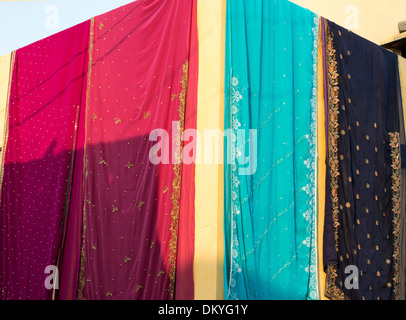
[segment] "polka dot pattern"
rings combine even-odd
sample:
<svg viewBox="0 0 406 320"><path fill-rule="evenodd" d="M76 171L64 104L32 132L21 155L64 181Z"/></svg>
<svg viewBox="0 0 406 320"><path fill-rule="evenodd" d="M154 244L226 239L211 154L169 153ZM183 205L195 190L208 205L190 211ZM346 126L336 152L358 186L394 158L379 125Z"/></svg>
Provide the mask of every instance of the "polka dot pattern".
<svg viewBox="0 0 406 320"><path fill-rule="evenodd" d="M82 106L86 81L86 69L89 22L86 22L20 49L16 51L11 85L8 122L9 126L0 209L0 258L2 266L0 276L0 298L16 300L23 299L35 300L50 299L53 291L46 289L44 282L47 276L44 271L48 265L56 265L68 192L68 184L72 167L73 147L76 136L77 123L79 111Z"/></svg>

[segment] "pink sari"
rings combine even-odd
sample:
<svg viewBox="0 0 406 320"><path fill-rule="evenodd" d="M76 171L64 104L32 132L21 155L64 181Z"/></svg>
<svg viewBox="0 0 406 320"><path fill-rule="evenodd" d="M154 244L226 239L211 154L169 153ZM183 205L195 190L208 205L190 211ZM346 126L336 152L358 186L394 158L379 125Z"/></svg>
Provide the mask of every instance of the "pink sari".
<svg viewBox="0 0 406 320"><path fill-rule="evenodd" d="M2 170L3 180L0 209L0 298L13 300L24 299L36 300L51 299L53 294L53 287L46 288L45 281L52 272L46 273L47 266L57 265L63 227L67 206L70 200L68 189L71 178L77 129L77 124L80 108L85 102L86 65L88 59L89 21L37 42L16 51L10 93L8 125L4 166Z"/></svg>
<svg viewBox="0 0 406 320"><path fill-rule="evenodd" d="M141 0L92 19L90 65L84 158L84 189L83 238L79 279L78 298L87 300L102 299L157 299L193 298L193 279L192 272L193 250L193 191L194 165L186 166L179 162L183 144L179 139L186 127L195 127L197 66L195 7L195 1L176 1ZM154 146L163 140L150 141L150 134L155 129L162 129L169 133L170 163L151 163L150 155L162 156L164 149L154 154ZM183 181L187 181L188 190L181 189ZM177 124L180 130L172 132ZM177 270L184 270L180 275Z"/></svg>

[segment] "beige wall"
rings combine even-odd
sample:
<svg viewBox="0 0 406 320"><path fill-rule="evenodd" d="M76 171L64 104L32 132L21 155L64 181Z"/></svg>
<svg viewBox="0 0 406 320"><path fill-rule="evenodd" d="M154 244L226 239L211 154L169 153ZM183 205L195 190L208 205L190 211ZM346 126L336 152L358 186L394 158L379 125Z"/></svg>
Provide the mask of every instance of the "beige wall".
<svg viewBox="0 0 406 320"><path fill-rule="evenodd" d="M310 10L356 33L365 38L378 44L385 42L399 33L398 26L398 22L406 20L406 0L290 0L290 1Z"/></svg>
<svg viewBox="0 0 406 320"><path fill-rule="evenodd" d="M197 164L195 179L196 196L195 201L195 246L194 269L195 300L224 300L223 275L223 257L224 253L223 244L223 167L219 164ZM199 73L198 96L197 129L202 138L201 145L205 146L204 129L218 129L223 132L224 99L223 95L224 89L224 70L225 18L226 0L198 0L198 15L197 19L199 36ZM196 158L204 160L202 151L198 149ZM223 151L222 146L218 151Z"/></svg>

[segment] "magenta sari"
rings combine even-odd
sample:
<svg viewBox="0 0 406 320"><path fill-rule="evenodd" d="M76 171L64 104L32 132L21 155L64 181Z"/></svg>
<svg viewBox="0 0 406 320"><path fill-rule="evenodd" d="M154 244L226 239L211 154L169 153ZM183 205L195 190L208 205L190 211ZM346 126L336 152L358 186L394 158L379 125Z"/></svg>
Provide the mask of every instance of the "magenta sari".
<svg viewBox="0 0 406 320"><path fill-rule="evenodd" d="M196 48L190 49L196 44L195 15L195 1L174 1L141 0L92 19L90 65L84 158L84 188L83 239L78 290L78 299L94 300L99 299L164 299L175 299L175 291L183 298L193 298L192 262L193 258L193 232L189 229L193 221L193 183L190 185L189 198L182 188L183 177L189 183L193 181L193 167L185 168L179 161L183 143L179 140L186 126L193 127L195 122L197 58ZM150 141L150 134L156 128L168 132L169 163L152 163L150 157L156 145L163 140ZM178 258L184 273L177 276ZM154 154L159 157L165 150L161 149Z"/></svg>
<svg viewBox="0 0 406 320"><path fill-rule="evenodd" d="M53 298L54 289L45 287L45 280L52 272L46 273L47 266L57 265L67 206L70 200L69 185L71 178L77 130L77 122L81 106L85 103L85 90L90 22L86 22L16 51L10 93L8 125L2 185L0 210L0 299L16 300L20 299L41 300Z"/></svg>

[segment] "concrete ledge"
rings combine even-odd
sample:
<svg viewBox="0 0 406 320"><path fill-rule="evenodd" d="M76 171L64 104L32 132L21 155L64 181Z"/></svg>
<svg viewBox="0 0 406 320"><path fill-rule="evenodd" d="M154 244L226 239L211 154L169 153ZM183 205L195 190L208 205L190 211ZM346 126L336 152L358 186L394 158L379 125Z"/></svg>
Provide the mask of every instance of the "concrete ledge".
<svg viewBox="0 0 406 320"><path fill-rule="evenodd" d="M406 20L403 21L398 23L399 32L401 33L406 32Z"/></svg>

